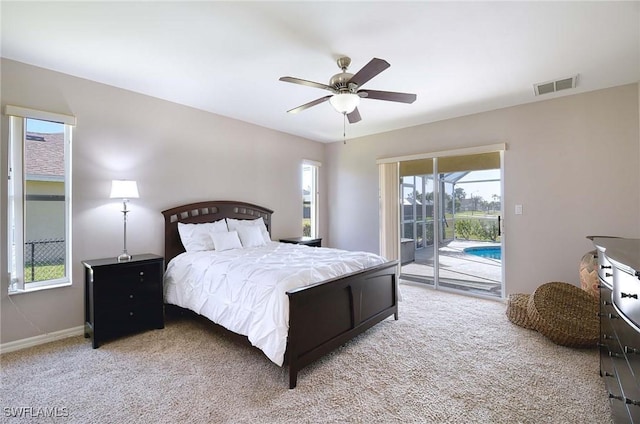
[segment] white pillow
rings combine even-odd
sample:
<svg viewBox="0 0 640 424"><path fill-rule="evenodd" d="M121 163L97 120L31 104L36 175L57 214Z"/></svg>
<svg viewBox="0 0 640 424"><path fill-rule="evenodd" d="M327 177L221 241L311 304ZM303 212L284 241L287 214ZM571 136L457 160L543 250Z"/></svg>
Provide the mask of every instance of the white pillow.
<svg viewBox="0 0 640 424"><path fill-rule="evenodd" d="M260 228L261 233L265 243L271 242L271 240L268 232L266 226L262 217L254 220L239 220L230 218L226 218L229 231L237 230L239 226L255 226Z"/></svg>
<svg viewBox="0 0 640 424"><path fill-rule="evenodd" d="M192 224L178 223L178 231L183 245L187 252L197 251L214 250L214 245L211 239L211 234L219 232L227 232L226 220L222 219L211 223Z"/></svg>
<svg viewBox="0 0 640 424"><path fill-rule="evenodd" d="M222 251L234 249L240 249L243 247L236 231L231 231L229 232L216 232L211 234L212 241L215 246L215 251Z"/></svg>
<svg viewBox="0 0 640 424"><path fill-rule="evenodd" d="M243 247L245 248L250 247L257 247L265 245L266 243L261 232L261 228L258 226L241 225L237 227L237 232Z"/></svg>

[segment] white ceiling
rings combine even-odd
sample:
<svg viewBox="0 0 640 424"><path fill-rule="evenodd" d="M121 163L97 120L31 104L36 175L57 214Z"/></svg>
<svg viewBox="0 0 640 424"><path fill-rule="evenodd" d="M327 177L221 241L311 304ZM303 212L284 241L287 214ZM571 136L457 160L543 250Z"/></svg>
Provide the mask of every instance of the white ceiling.
<svg viewBox="0 0 640 424"><path fill-rule="evenodd" d="M374 57L386 59L392 66L367 83L363 88L416 93L416 103L408 104L363 99L359 108L363 121L347 125L346 137L353 138L494 109L640 81L640 2L312 2L163 2L53 2L1 1L1 53L3 57L119 87L322 142L341 141L343 136L343 118L326 102L295 115L285 111L328 94L324 90L278 81L280 76L292 76L327 84L331 76L340 71L334 61L343 54L353 58L349 71L354 73ZM575 75L579 74L577 88L538 97L534 96L533 84Z"/></svg>

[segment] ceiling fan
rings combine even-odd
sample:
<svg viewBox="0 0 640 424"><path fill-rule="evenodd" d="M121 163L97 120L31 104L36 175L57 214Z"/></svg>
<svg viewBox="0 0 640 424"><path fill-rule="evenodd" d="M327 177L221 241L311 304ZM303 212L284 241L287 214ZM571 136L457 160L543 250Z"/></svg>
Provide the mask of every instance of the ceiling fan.
<svg viewBox="0 0 640 424"><path fill-rule="evenodd" d="M348 73L347 69L351 62L350 57L342 57L337 60L337 65L343 71L331 77L328 84L324 84L293 77L280 77L280 81L288 82L323 89L333 93L292 109L287 113L297 113L324 102L328 100L336 111L347 116L349 123L355 123L360 121L361 117L357 108L361 98L373 99L406 103L413 103L416 99L416 94L360 89L363 85L386 69L390 67L389 63L382 59L374 58L355 74Z"/></svg>

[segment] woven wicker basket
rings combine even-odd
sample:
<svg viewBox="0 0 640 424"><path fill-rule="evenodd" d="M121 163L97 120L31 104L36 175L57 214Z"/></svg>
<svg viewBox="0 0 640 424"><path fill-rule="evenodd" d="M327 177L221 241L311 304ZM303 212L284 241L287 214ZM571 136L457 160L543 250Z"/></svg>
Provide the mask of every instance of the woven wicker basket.
<svg viewBox="0 0 640 424"><path fill-rule="evenodd" d="M516 293L509 295L507 308L506 310L506 314L509 320L513 323L524 328L533 329L532 321L529 319L527 307L530 296L529 294Z"/></svg>
<svg viewBox="0 0 640 424"><path fill-rule="evenodd" d="M596 346L599 336L598 300L583 290L571 284L560 282L551 282L542 285L530 296L527 305L528 316L534 329L547 337L555 343L560 345L574 347L591 347Z"/></svg>

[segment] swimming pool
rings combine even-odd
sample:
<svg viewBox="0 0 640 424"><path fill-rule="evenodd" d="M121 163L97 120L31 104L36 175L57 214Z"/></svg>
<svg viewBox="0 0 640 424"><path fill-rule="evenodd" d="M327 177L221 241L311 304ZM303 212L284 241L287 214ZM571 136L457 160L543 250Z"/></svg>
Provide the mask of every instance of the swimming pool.
<svg viewBox="0 0 640 424"><path fill-rule="evenodd" d="M491 259L501 260L501 246L485 246L483 247L473 247L465 248L464 252L469 254Z"/></svg>

